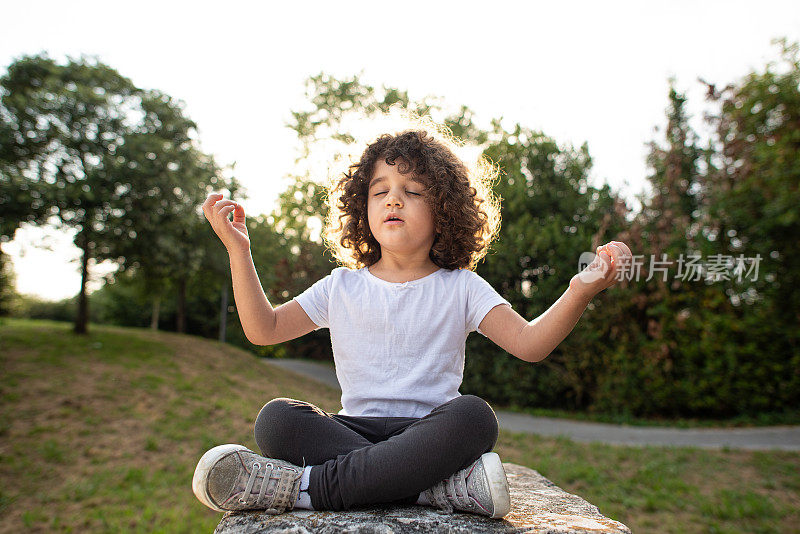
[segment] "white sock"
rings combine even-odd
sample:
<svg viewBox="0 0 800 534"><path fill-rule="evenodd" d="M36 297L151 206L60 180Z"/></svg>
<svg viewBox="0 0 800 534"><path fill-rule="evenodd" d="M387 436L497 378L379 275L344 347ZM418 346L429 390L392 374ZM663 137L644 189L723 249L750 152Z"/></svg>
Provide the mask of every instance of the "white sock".
<svg viewBox="0 0 800 534"><path fill-rule="evenodd" d="M294 508L299 508L303 509L314 510L310 499L310 495L305 491L300 491L298 497L298 498L295 504Z"/></svg>
<svg viewBox="0 0 800 534"><path fill-rule="evenodd" d="M308 489L310 481L310 473L312 466L305 466L301 479L301 485L300 487L301 491Z"/></svg>
<svg viewBox="0 0 800 534"><path fill-rule="evenodd" d="M311 501L309 492L303 491L308 489L310 481L310 471L312 466L305 466L301 479L300 491L295 506L295 508L314 510Z"/></svg>

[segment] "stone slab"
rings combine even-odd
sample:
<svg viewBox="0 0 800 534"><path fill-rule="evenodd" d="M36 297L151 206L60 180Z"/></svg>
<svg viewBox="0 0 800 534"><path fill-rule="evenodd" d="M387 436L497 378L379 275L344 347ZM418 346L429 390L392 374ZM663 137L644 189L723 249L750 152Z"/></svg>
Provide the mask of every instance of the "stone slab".
<svg viewBox="0 0 800 534"><path fill-rule="evenodd" d="M493 533L582 534L587 533L631 534L628 527L601 514L598 508L580 497L566 492L534 470L511 463L504 463L511 493L512 510L503 519L492 519L468 513L440 514L433 508L425 506L372 506L368 508L338 512L326 511L297 510L279 515L269 515L262 512L243 512L226 514L215 530L215 534L249 534L272 533L290 534L333 533L367 534L446 533L454 534Z"/></svg>

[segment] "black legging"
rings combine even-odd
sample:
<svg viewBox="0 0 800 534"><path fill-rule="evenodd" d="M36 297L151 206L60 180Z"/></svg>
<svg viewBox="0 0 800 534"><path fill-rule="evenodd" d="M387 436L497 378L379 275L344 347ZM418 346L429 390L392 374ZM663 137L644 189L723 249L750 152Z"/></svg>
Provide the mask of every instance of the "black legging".
<svg viewBox="0 0 800 534"><path fill-rule="evenodd" d="M288 461L297 465L311 465L309 494L314 508L320 510L343 510L376 503L414 504L421 492L469 465L483 454L492 450L498 438L498 423L494 411L483 399L472 395L462 395L435 408L423 418L349 416L327 413L311 403L287 398L274 398L262 408L255 422L255 440L264 456Z"/></svg>

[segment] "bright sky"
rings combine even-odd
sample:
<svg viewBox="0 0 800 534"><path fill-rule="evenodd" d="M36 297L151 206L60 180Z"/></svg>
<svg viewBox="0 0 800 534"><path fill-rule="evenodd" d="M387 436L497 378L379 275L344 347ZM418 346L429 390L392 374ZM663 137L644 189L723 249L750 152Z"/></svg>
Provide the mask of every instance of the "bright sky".
<svg viewBox="0 0 800 534"><path fill-rule="evenodd" d="M463 2L404 1L400 2L213 2L141 1L131 4L92 1L70 2L42 1L5 3L0 41L0 63L4 69L18 56L46 51L53 57L95 55L144 88L157 88L185 101L189 116L199 124L202 145L223 163L236 162L236 174L250 192L245 208L252 214L270 212L294 163L295 140L285 123L304 102L304 80L321 72L344 78L362 72L363 82L406 89L412 97L437 94L454 106L467 105L484 121L498 116L542 131L563 145L588 143L594 162L592 183L607 182L630 199L645 189L647 141L663 137L652 128L664 125L669 76L675 76L677 90L687 93L692 126L702 135L708 134L702 119L704 89L698 78L723 86L779 57L778 47L769 43L775 37L800 42L800 5L795 1L661 1ZM79 291L78 251L61 231L24 228L2 249L13 257L19 292L55 299L70 297Z"/></svg>

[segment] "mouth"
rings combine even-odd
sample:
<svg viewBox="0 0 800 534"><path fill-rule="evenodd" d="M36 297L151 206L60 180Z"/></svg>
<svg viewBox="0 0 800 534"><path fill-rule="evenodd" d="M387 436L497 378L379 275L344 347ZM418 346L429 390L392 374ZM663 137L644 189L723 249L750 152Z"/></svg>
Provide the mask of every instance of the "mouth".
<svg viewBox="0 0 800 534"><path fill-rule="evenodd" d="M404 222L402 219L397 216L393 215L389 215L384 221L384 223L397 223Z"/></svg>

